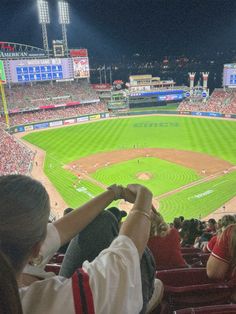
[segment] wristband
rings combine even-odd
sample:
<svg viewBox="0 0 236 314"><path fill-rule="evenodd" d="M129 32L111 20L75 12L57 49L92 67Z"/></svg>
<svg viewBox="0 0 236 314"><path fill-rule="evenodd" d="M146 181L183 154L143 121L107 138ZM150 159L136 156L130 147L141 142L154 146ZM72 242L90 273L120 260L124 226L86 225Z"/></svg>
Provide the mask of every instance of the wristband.
<svg viewBox="0 0 236 314"><path fill-rule="evenodd" d="M130 214L134 213L132 214L137 214L135 213L142 215L147 218L151 223L152 221L151 216L147 213L142 211L136 210L132 210L131 209Z"/></svg>

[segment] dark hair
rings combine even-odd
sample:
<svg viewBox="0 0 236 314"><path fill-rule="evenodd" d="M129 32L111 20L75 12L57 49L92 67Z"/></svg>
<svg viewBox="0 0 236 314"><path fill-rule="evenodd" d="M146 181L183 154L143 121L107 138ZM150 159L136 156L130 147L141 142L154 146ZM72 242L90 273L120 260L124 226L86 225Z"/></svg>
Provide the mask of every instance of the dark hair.
<svg viewBox="0 0 236 314"><path fill-rule="evenodd" d="M216 224L216 220L214 218L210 218L208 221L208 223L210 223L214 225Z"/></svg>
<svg viewBox="0 0 236 314"><path fill-rule="evenodd" d="M5 313L10 314L23 314L19 295L18 288L15 276L14 271L4 255L0 250L0 306L0 312L1 314Z"/></svg>
<svg viewBox="0 0 236 314"><path fill-rule="evenodd" d="M33 247L38 243L44 240L46 235L48 216L49 218L50 206L49 197L45 189L41 183L29 177L21 175L0 176L0 248L2 251L8 258L16 272L20 272L31 253Z"/></svg>
<svg viewBox="0 0 236 314"><path fill-rule="evenodd" d="M64 208L63 215L64 216L68 214L74 210L73 208L66 208L65 210Z"/></svg>

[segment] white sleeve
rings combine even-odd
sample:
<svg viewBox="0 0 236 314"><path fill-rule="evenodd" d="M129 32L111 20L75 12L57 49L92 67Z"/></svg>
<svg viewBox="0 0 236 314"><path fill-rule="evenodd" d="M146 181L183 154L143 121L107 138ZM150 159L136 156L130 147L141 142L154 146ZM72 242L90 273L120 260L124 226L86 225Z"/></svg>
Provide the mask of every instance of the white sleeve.
<svg viewBox="0 0 236 314"><path fill-rule="evenodd" d="M57 252L61 245L60 237L58 232L55 226L51 223L50 222L47 226L47 234L44 242L43 243L41 248L39 254L41 257L41 262L35 266L34 266L27 264L24 269L23 272L29 274L44 278L51 276L51 273L48 273L44 272L44 269L49 260L53 257L53 255Z"/></svg>
<svg viewBox="0 0 236 314"><path fill-rule="evenodd" d="M55 226L51 223L50 222L47 226L47 234L45 240L42 245L39 253L43 258L41 265L42 264L45 268L45 266L49 260L53 257L53 255L57 252L61 245L60 236Z"/></svg>
<svg viewBox="0 0 236 314"><path fill-rule="evenodd" d="M84 262L82 268L88 273L90 286L92 292L94 304L95 312L97 314L111 313L116 314L124 313L129 314L139 313L142 308L143 301L142 296L142 288L139 255L137 249L131 239L125 236L118 236L112 243L109 248L102 251L99 255L92 263Z"/></svg>

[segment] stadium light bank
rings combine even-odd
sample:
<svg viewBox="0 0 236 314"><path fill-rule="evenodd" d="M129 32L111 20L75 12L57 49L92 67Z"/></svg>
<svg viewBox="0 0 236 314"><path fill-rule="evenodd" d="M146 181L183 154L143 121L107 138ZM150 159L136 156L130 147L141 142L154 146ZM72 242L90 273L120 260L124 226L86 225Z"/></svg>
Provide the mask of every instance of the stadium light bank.
<svg viewBox="0 0 236 314"><path fill-rule="evenodd" d="M49 48L47 30L47 24L50 24L49 7L48 2L44 0L37 0L38 11L39 19L39 23L41 24L42 28L43 43L44 49L47 53L48 57L49 55Z"/></svg>
<svg viewBox="0 0 236 314"><path fill-rule="evenodd" d="M68 56L68 47L67 34L67 30L66 26L70 24L69 6L68 2L64 1L58 1L59 20L59 24L61 24L62 28L62 35L65 51L67 58Z"/></svg>

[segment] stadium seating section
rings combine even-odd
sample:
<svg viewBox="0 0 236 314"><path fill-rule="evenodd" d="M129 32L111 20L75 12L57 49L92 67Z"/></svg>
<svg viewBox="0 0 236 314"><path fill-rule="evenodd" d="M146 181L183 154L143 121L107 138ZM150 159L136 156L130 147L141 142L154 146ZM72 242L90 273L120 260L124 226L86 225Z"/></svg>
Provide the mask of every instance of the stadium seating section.
<svg viewBox="0 0 236 314"><path fill-rule="evenodd" d="M214 112L218 112L224 114L236 114L236 91L233 89L225 89L227 90L219 89L215 89L214 91L208 100L204 100L200 101L199 98L196 102L193 98L188 98L181 102L181 103L178 108L178 111L197 111Z"/></svg>
<svg viewBox="0 0 236 314"><path fill-rule="evenodd" d="M98 99L96 92L91 88L87 81L82 81L78 82L64 82L49 84L51 83L38 83L33 85L31 84L15 84L11 86L11 88L6 87L5 92L9 110L14 109L36 108L40 106L55 104L61 104L74 101L78 101L78 102L91 100Z"/></svg>
<svg viewBox="0 0 236 314"><path fill-rule="evenodd" d="M0 128L0 165L0 175L17 174L28 174L30 170L30 167L34 157L34 153L26 147L16 139Z"/></svg>

